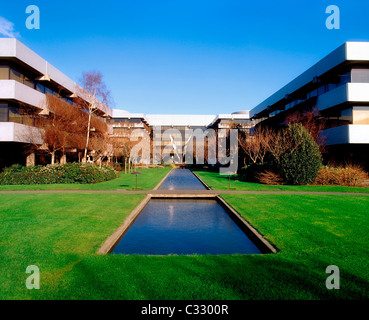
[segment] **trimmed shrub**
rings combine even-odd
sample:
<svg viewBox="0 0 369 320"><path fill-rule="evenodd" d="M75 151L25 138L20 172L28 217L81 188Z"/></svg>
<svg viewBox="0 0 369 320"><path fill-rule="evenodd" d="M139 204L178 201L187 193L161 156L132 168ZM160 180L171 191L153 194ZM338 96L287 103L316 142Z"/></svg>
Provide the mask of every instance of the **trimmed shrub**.
<svg viewBox="0 0 369 320"><path fill-rule="evenodd" d="M5 169L0 175L0 185L19 185L42 184L63 184L72 183L88 184L101 182L111 180L117 177L116 173L112 168L103 166L101 168L92 164L70 163L62 165L58 164L45 166L41 166L27 167L19 165L14 165Z"/></svg>
<svg viewBox="0 0 369 320"><path fill-rule="evenodd" d="M289 184L298 185L307 184L313 182L317 176L318 172L322 165L322 158L319 147L307 129L300 123L297 123L289 126L285 133L290 137L287 138L292 139L292 148L283 153L276 165L277 172L279 172L284 180Z"/></svg>
<svg viewBox="0 0 369 320"><path fill-rule="evenodd" d="M315 185L328 185L351 186L363 186L365 182L368 178L368 174L359 166L349 165L345 167L325 167L319 170L318 174L314 182Z"/></svg>

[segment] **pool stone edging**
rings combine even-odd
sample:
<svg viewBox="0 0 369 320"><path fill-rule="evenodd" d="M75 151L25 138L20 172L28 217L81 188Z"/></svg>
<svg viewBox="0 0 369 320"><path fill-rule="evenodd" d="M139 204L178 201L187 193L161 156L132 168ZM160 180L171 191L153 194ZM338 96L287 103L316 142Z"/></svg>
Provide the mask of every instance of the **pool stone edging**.
<svg viewBox="0 0 369 320"><path fill-rule="evenodd" d="M106 254L111 252L130 227L137 217L145 207L152 197L149 193L138 205L130 214L124 221L123 225L122 225L110 236L108 238L98 250L97 253L100 254ZM173 170L173 167L156 186L153 190L158 190L161 185Z"/></svg>
<svg viewBox="0 0 369 320"><path fill-rule="evenodd" d="M163 183L174 169L175 168L171 168L171 169L164 177L155 187L153 190L158 190L161 186Z"/></svg>
<svg viewBox="0 0 369 320"><path fill-rule="evenodd" d="M99 254L107 254L112 252L114 248L125 234L138 216L146 206L151 199L156 199L175 198L179 199L183 198L202 199L215 199L227 212L231 218L246 234L264 254L269 253L277 253L277 249L272 245L253 227L231 206L222 198L221 198L219 194L207 195L192 193L194 194L166 194L164 189L162 194L148 194L131 213L124 221L124 222L104 243L97 252ZM153 190L157 190L173 170L172 168ZM209 191L210 189L195 173L191 171Z"/></svg>

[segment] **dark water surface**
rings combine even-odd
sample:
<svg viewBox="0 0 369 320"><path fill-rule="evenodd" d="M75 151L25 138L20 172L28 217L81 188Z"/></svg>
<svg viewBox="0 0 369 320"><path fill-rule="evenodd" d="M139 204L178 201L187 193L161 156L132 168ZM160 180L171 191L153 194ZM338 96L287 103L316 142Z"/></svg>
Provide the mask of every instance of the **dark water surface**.
<svg viewBox="0 0 369 320"><path fill-rule="evenodd" d="M156 255L179 254L260 254L260 251L230 217L223 207L215 200L171 199L152 199L143 210L114 249L112 253L117 254L147 254ZM186 171L181 169L175 171Z"/></svg>
<svg viewBox="0 0 369 320"><path fill-rule="evenodd" d="M207 190L204 186L189 169L174 169L160 187L159 190Z"/></svg>

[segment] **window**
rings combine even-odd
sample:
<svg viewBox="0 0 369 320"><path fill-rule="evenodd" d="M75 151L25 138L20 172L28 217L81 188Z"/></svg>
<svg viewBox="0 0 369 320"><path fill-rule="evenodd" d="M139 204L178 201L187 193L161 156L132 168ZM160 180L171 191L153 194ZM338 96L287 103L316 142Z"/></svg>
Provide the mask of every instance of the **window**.
<svg viewBox="0 0 369 320"><path fill-rule="evenodd" d="M322 86L318 88L318 96L324 94L326 91L326 85L322 85Z"/></svg>
<svg viewBox="0 0 369 320"><path fill-rule="evenodd" d="M24 75L13 69L10 69L10 78L11 80L15 80L21 83L25 82L24 81Z"/></svg>
<svg viewBox="0 0 369 320"><path fill-rule="evenodd" d="M346 121L348 125L349 124L352 124L353 120L352 108L347 108L349 109L342 110L341 113L340 120L342 121Z"/></svg>
<svg viewBox="0 0 369 320"><path fill-rule="evenodd" d="M8 104L0 104L0 122L8 122Z"/></svg>
<svg viewBox="0 0 369 320"><path fill-rule="evenodd" d="M326 86L328 86L327 91L333 90L333 89L337 88L338 84L336 83L331 83Z"/></svg>
<svg viewBox="0 0 369 320"><path fill-rule="evenodd" d="M45 93L45 86L41 85L43 84L37 83L36 82L35 88L36 90L42 93Z"/></svg>
<svg viewBox="0 0 369 320"><path fill-rule="evenodd" d="M349 72L346 73L340 76L340 81L338 85L342 85L347 83L351 81L351 73Z"/></svg>
<svg viewBox="0 0 369 320"><path fill-rule="evenodd" d="M308 98L312 98L317 96L318 93L316 89L312 91L308 94Z"/></svg>
<svg viewBox="0 0 369 320"><path fill-rule="evenodd" d="M352 82L359 83L369 83L369 69L352 69L351 73L352 75Z"/></svg>
<svg viewBox="0 0 369 320"><path fill-rule="evenodd" d="M55 92L49 88L45 87L45 94L55 95Z"/></svg>
<svg viewBox="0 0 369 320"><path fill-rule="evenodd" d="M0 80L9 80L9 67L7 66L0 66Z"/></svg>
<svg viewBox="0 0 369 320"><path fill-rule="evenodd" d="M72 100L69 98L62 97L62 101L63 100L67 103L71 105L73 105L73 100Z"/></svg>
<svg viewBox="0 0 369 320"><path fill-rule="evenodd" d="M22 115L20 115L19 109L11 106L9 106L9 120L7 121L12 122L19 123L23 123Z"/></svg>
<svg viewBox="0 0 369 320"><path fill-rule="evenodd" d="M35 88L35 86L34 81L33 81L27 77L25 77L24 80L24 84L29 87L33 89Z"/></svg>

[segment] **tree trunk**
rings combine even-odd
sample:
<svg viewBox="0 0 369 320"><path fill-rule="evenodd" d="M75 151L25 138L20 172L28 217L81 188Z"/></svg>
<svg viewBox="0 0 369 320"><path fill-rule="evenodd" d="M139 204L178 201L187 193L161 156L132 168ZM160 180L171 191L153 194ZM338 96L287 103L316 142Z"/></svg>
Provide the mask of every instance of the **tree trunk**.
<svg viewBox="0 0 369 320"><path fill-rule="evenodd" d="M127 174L127 160L125 157L124 164L125 174Z"/></svg>
<svg viewBox="0 0 369 320"><path fill-rule="evenodd" d="M55 163L55 152L54 150L51 154L51 164L54 165Z"/></svg>
<svg viewBox="0 0 369 320"><path fill-rule="evenodd" d="M89 108L89 112L88 125L86 141L86 146L85 146L83 162L86 163L87 163L87 153L89 141L90 133L91 117L92 111L92 107L90 104Z"/></svg>

